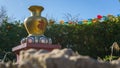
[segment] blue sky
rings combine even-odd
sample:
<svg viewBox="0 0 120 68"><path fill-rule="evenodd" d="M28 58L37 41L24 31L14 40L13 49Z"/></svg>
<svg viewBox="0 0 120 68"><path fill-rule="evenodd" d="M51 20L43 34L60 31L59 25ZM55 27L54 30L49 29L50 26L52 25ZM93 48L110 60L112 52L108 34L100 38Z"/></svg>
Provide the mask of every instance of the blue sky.
<svg viewBox="0 0 120 68"><path fill-rule="evenodd" d="M0 0L0 6L4 6L7 10L8 17L9 16L15 18L17 20L21 20L23 21L26 17L30 16L30 11L29 13L28 7L32 5L40 5L44 7L44 11L42 12L42 16L49 18L52 18L59 21L60 20L65 20L65 14L69 13L73 16L75 16L79 14L79 19L84 19L95 18L98 14L102 15L106 15L105 16L109 14L115 15L120 14L120 2L117 0Z"/></svg>

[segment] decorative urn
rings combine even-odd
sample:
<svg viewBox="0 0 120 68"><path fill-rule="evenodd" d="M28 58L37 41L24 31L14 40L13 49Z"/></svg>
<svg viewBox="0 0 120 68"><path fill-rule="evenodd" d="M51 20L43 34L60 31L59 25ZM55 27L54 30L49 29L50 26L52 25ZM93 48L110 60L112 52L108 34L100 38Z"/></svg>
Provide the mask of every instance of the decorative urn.
<svg viewBox="0 0 120 68"><path fill-rule="evenodd" d="M19 62L20 55L19 57L20 51L25 50L31 49L31 48L39 50L40 49L44 49L50 51L54 49L61 49L61 46L57 44L55 45L52 44L52 42L51 38L46 37L44 34L45 31L48 23L46 18L41 16L41 12L42 12L44 8L41 6L30 6L29 9L31 13L31 16L25 19L24 24L25 27L28 33L28 36L27 37L22 39L21 42L21 44L12 48L12 51L16 54L17 58L17 62Z"/></svg>
<svg viewBox="0 0 120 68"><path fill-rule="evenodd" d="M31 12L31 16L25 19L24 24L27 31L30 37L31 36L39 36L44 34L46 27L48 23L46 19L46 18L41 16L41 12L45 9L41 6L30 6L29 9Z"/></svg>
<svg viewBox="0 0 120 68"><path fill-rule="evenodd" d="M41 12L45 9L41 6L31 6L28 8L31 13L31 16L25 19L24 21L24 25L29 35L27 35L29 36L21 40L21 45L23 43L27 43L25 42L30 43L47 43L51 44L52 42L52 40L51 39L46 37L45 35L44 37L44 33L48 24L47 19L46 18L41 16Z"/></svg>

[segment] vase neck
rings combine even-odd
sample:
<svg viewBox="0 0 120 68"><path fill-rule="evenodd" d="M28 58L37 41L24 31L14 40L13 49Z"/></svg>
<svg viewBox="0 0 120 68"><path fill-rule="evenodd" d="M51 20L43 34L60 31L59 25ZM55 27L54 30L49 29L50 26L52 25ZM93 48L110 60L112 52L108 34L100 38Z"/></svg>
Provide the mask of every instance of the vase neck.
<svg viewBox="0 0 120 68"><path fill-rule="evenodd" d="M45 9L41 6L30 6L29 9L31 12L31 16L41 16L41 12Z"/></svg>
<svg viewBox="0 0 120 68"><path fill-rule="evenodd" d="M41 12L31 12L31 16L41 16Z"/></svg>

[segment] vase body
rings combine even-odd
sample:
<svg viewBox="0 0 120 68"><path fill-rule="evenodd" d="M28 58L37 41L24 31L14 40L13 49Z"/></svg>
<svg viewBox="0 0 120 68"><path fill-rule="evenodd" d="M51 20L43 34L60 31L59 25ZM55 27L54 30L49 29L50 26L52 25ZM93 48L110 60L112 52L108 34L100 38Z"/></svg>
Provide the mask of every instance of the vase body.
<svg viewBox="0 0 120 68"><path fill-rule="evenodd" d="M46 18L41 16L41 12L42 12L44 8L41 6L30 6L29 9L31 13L31 16L25 19L24 22L25 27L30 37L31 36L40 36L44 35L44 33L46 29L46 27L48 23Z"/></svg>

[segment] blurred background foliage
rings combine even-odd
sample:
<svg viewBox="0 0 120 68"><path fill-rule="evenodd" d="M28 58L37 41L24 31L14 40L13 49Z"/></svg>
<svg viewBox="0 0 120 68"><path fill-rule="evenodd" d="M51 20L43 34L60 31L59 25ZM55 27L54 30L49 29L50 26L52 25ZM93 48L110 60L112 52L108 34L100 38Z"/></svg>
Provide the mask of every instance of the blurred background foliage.
<svg viewBox="0 0 120 68"><path fill-rule="evenodd" d="M110 55L111 51L111 48L110 48L114 42L118 42L116 43L120 44L120 21L116 22L104 21L102 22L100 22L92 24L86 25L88 24L81 24L69 25L55 24L49 27L46 32L45 35L52 38L54 44L61 44L63 48L72 48L73 50L78 52L83 55L88 55L94 58L101 57L105 57L106 55ZM113 54L117 56L120 55L119 53L115 53ZM120 20L120 18L118 19Z"/></svg>
<svg viewBox="0 0 120 68"><path fill-rule="evenodd" d="M120 44L120 16L115 17L114 15L113 18L114 19L105 19L102 21L98 21L100 20L95 21L95 23L88 24L84 24L76 23L78 21L71 21L66 24L66 22L62 21L60 21L60 24L56 24L56 21L55 21L51 19L49 20L49 24L45 33L45 36L50 37L52 38L53 44L59 44L63 47L61 48L70 48L82 55L88 55L92 57L97 59L97 57L99 57L103 58L111 54L111 48L110 48L114 42L118 42L116 43ZM0 60L1 58L2 60L7 53L7 59L4 61L13 60L15 58L15 54L13 53L12 52L12 48L18 45L20 45L20 40L28 35L24 27L23 22L19 21L14 21L10 22L8 19L7 14L6 16L5 14L0 23L1 24L0 27ZM118 52L116 52L114 51L113 55L116 56L120 56L119 50ZM118 48L119 49L120 51L120 48ZM108 57L107 58L108 60Z"/></svg>

